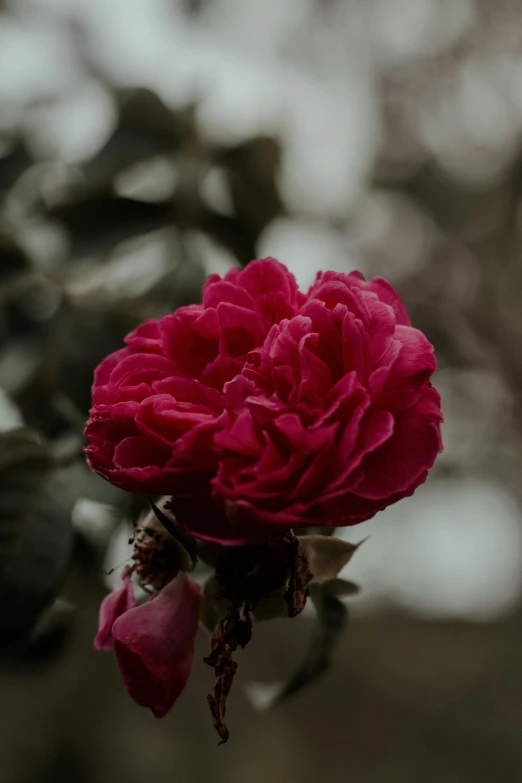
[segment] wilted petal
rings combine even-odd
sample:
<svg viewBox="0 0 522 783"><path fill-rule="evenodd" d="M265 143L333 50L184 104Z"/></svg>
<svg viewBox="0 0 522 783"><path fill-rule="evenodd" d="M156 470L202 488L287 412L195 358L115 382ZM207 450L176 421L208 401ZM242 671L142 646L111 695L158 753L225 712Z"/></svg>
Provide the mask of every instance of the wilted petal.
<svg viewBox="0 0 522 783"><path fill-rule="evenodd" d="M139 705L149 707L157 717L162 717L169 711L184 689L192 668L194 643L199 619L199 587L182 572L149 601L128 611L118 619L113 628L114 648L125 685L131 697Z"/></svg>
<svg viewBox="0 0 522 783"><path fill-rule="evenodd" d="M115 647L112 632L115 621L121 616L135 606L134 592L131 580L132 571L130 567L126 567L123 572L121 578L122 583L120 587L107 595L101 604L99 614L99 629L94 641L94 645L97 649L104 650L111 650Z"/></svg>

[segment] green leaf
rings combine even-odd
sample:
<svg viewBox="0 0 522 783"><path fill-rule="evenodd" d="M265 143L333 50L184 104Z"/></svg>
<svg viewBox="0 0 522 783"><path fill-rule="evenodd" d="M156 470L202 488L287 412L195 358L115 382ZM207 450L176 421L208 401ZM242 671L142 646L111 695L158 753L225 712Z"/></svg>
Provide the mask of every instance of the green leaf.
<svg viewBox="0 0 522 783"><path fill-rule="evenodd" d="M30 464L50 465L52 461L50 449L46 441L35 431L25 427L21 427L6 432L0 433L0 473L23 463Z"/></svg>
<svg viewBox="0 0 522 783"><path fill-rule="evenodd" d="M335 578L323 583L323 587L329 594L340 598L355 595L360 592L360 586L353 582L339 578Z"/></svg>
<svg viewBox="0 0 522 783"><path fill-rule="evenodd" d="M20 430L0 434L0 598L2 609L0 624L0 651L5 652L25 642L40 613L54 598L61 585L68 562L72 537L70 510L62 499L64 494L59 471L55 469L49 449L30 431Z"/></svg>
<svg viewBox="0 0 522 783"><path fill-rule="evenodd" d="M313 535L299 536L299 541L307 556L309 568L313 575L312 583L319 584L336 578L342 569L349 561L360 544L354 544L331 536Z"/></svg>
<svg viewBox="0 0 522 783"><path fill-rule="evenodd" d="M285 586L273 591L267 596L259 600L252 612L253 618L257 621L264 621L272 619L284 617L288 618L288 606L285 597Z"/></svg>
<svg viewBox="0 0 522 783"><path fill-rule="evenodd" d="M315 584L310 585L310 597L317 610L317 617L310 641L308 649L300 666L287 683L281 686L272 683L265 685L259 683L251 684L248 690L254 704L260 709L266 709L281 703L296 694L303 688L315 682L327 671L331 664L333 656L341 635L348 623L348 611L346 606L337 596L331 585L327 583L321 585Z"/></svg>
<svg viewBox="0 0 522 783"><path fill-rule="evenodd" d="M184 125L188 121L185 112L172 112L156 94L145 88L119 89L115 95L119 109L118 123L113 133L99 152L82 166L83 179L80 186L83 193L90 194L110 189L115 176L128 167L161 154L173 154L179 149Z"/></svg>

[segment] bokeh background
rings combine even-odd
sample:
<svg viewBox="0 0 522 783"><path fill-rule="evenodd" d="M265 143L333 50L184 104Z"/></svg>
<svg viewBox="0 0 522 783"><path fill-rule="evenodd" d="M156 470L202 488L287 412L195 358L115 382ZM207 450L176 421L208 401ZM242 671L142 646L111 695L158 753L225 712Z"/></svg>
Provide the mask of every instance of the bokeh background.
<svg viewBox="0 0 522 783"><path fill-rule="evenodd" d="M520 777L522 717L522 2L512 0L3 0L0 13L0 640L5 653L0 671L0 782L5 783L205 782L252 783L259 781L385 783L511 783ZM294 621L260 624L241 662L227 712L232 738L218 749L204 699L213 673L199 662L209 642L199 639L194 676L171 716L157 722L127 698L112 657L92 650L99 603L109 585L102 569L119 565L127 523L137 515L140 503L88 473L81 452L93 367L139 322L198 300L205 276L265 255L278 257L306 287L320 268L385 275L402 294L414 322L435 344L440 365L435 382L443 397L445 450L423 489L366 524L341 532L351 542L369 536L344 573L364 588L350 603L350 626L338 642L332 667L321 680L275 709L265 709L273 684L289 676L300 660L315 623L312 612Z"/></svg>

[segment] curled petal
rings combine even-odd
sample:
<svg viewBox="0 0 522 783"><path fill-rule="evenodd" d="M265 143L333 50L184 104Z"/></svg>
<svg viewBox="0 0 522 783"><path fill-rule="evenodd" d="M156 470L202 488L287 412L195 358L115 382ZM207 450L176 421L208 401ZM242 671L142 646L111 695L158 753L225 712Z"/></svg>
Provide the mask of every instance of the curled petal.
<svg viewBox="0 0 522 783"><path fill-rule="evenodd" d="M192 668L194 644L199 618L199 587L182 572L149 601L128 611L116 621L113 628L114 648L125 685L130 695L137 704L150 708L156 717L162 717L169 711L184 689Z"/></svg>
<svg viewBox="0 0 522 783"><path fill-rule="evenodd" d="M429 380L436 366L432 343L419 331L411 327L398 296L389 284L381 280L365 282L361 275L327 272L319 273L306 302L294 316L273 326L261 348L251 352L240 381L236 379L227 386L227 417L213 439L220 450L217 473L212 483L215 503L223 502L238 537L258 529L324 525L346 525L360 522L412 492L424 481L440 449L440 400ZM223 537L230 538L230 530L223 527Z"/></svg>
<svg viewBox="0 0 522 783"><path fill-rule="evenodd" d="M271 328L285 318L293 317L305 298L298 290L295 278L285 267L273 258L252 262L246 270L233 269L222 279L214 275L205 283L202 304L184 306L160 319L145 322L126 337L126 347L108 356L96 370L92 392L93 406L85 432L88 443L86 450L89 466L106 480L129 491L145 494L176 492L186 489L185 483L203 492L208 486L209 474L217 473L218 457L211 436L220 426L220 419L225 408L225 385L240 375L251 352L256 353L261 349Z"/></svg>
<svg viewBox="0 0 522 783"><path fill-rule="evenodd" d="M99 614L99 629L94 641L94 645L97 649L104 650L111 650L115 647L112 632L115 621L121 616L135 606L134 592L131 580L132 571L130 567L126 567L122 573L121 582L121 586L107 595L101 604Z"/></svg>
<svg viewBox="0 0 522 783"><path fill-rule="evenodd" d="M95 373L92 414L86 429L89 466L110 482L125 489L146 494L168 494L182 524L203 539L232 542L253 542L289 526L355 524L411 493L424 480L440 449L440 401L430 382L436 363L431 342L411 324L398 294L384 278L365 279L360 273L319 272L307 295L299 291L293 274L275 259L265 258L206 280L201 304L185 306L157 321L143 323L126 340L127 346L105 359Z"/></svg>

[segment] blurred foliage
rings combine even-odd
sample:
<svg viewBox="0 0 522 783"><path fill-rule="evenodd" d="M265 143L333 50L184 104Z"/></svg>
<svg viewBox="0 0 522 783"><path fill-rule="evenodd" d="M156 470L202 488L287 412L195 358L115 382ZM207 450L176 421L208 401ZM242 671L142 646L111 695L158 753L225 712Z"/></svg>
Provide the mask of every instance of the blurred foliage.
<svg viewBox="0 0 522 783"><path fill-rule="evenodd" d="M140 322L198 300L206 273L255 258L262 234L278 220L302 218L281 196L281 168L286 149L279 138L262 134L233 143L211 141L201 130L197 102L174 109L149 88L117 86L95 63L80 34L79 58L111 94L117 117L107 138L90 156L75 164L47 158L34 146L27 128L3 128L0 168L0 385L16 411L17 423L31 428L43 452L53 455L41 468L45 493L41 494L31 455L18 457L5 436L1 444L7 471L19 478L20 503L30 498L37 513L43 513L56 477L69 470L66 506L70 510L79 497L110 504L121 516L142 506L89 474L82 457L82 428L88 414L92 372L103 357L120 346L124 335ZM384 132L365 189L341 219L324 220L328 232L346 237L364 272L386 274L398 286L416 325L425 330L436 346L446 385L445 401L468 395L467 435L495 415L492 440L477 432L476 445L461 457L449 448L438 470L458 473L474 459L476 471L491 472L520 496L521 440L522 334L519 257L522 148L514 140L506 154L491 167L492 147L467 144L468 168L455 166L451 146L435 145L422 128L437 124L437 107L420 98L424 88L441 101L452 100L456 87L447 77L474 60L485 20L502 28L503 11L490 17L480 9L474 34L408 62L381 51L378 78ZM56 575L42 584L41 607L51 600ZM195 19L206 12L206 4L194 3L184 10ZM455 395L456 371L471 373ZM15 486L5 508L16 516ZM492 380L494 398L477 390ZM28 597L29 615L37 617L36 604ZM64 568L62 549L56 549L60 573ZM83 552L76 530L74 553ZM22 611L19 622L30 631ZM335 12L325 3L324 14Z"/></svg>
<svg viewBox="0 0 522 783"><path fill-rule="evenodd" d="M1 313L0 382L35 435L20 431L15 449L9 432L0 441L0 455L4 466L0 528L9 546L16 537L18 550L6 545L3 552L1 598L13 608L2 620L2 638L19 642L29 635L39 612L54 596L70 549L70 511L88 483L87 497L102 502L108 499L124 512L130 507L128 497L89 476L82 457L82 431L90 404L90 387L95 366L110 352L119 348L126 333L147 317L157 316L199 299L205 272L200 259L190 250L188 237L197 230L228 250L242 264L255 256L256 240L265 226L282 208L275 183L279 152L276 140L259 137L238 145L218 148L203 145L192 110L173 111L148 89L116 90L120 118L112 135L91 160L65 171L51 164L44 166L28 154L21 139L12 140L13 146L0 161L3 208L0 212L0 293ZM168 197L152 200L118 195L115 183L120 175L140 167L145 176L147 164L159 158L161 167L177 169L177 181ZM138 291L125 287L133 271L133 258L125 259L115 283L110 281L115 248L131 241L147 242L147 237L158 238L163 259ZM201 189L202 176L217 166L229 192L232 208L226 215L205 203ZM64 493L55 483L61 472L60 459L75 465L74 482L67 493L69 516L56 509ZM135 251L139 271L148 259L141 260L139 243ZM48 518L55 520L50 532Z"/></svg>
<svg viewBox="0 0 522 783"><path fill-rule="evenodd" d="M171 747L173 723L161 729L132 713L111 669L100 671L89 657L93 618L102 595L105 552L122 520L135 520L146 504L93 476L84 463L82 432L88 413L93 369L138 323L199 299L205 275L255 258L274 226L310 227L311 246L323 236L327 265L387 276L400 291L414 322L435 344L440 367L436 383L444 400L446 449L433 473L442 481L470 476L499 484L522 504L522 318L521 205L522 201L521 10L518 0L355 2L315 0L300 17L292 4L292 46L267 24L265 39L277 38L287 70L273 78L272 89L288 83L295 92L281 102L304 103L291 131L282 121L277 132L232 133L229 141L217 142L201 119L201 99L195 89L192 103L166 100L165 91L113 79L95 59L84 28L67 27L86 76L101 85L114 107L115 121L96 149L72 164L36 145L29 120L0 122L0 654L10 669L59 655L68 675L39 681L36 674L21 695L19 679L3 683L12 701L36 716L30 726L43 778L27 770L23 780L93 779L86 771L92 748L78 759L76 731L97 743L99 779L141 780L145 775L169 781L172 768L158 748ZM328 756L332 781L354 776L355 781L479 780L481 773L511 782L519 765L520 693L516 654L521 613L507 626L429 626L396 618L361 621L338 677L305 695L305 707L285 703L277 717L255 719L274 752L239 771L241 780L263 776L279 752L285 757L285 780L318 780ZM319 675L341 640L347 614L332 583L314 596L320 623L311 633L311 646L293 683ZM352 198L328 210L317 197L314 210L288 184L288 159L308 173L309 160L332 175L360 177ZM286 628L259 623L267 645L256 654L268 680L283 680L295 664L309 631L305 622ZM208 0L186 0L174 5L195 30L223 26ZM70 701L82 701L75 729L48 723L35 707L40 696L70 717ZM182 750L200 724L188 697L181 718L173 717ZM370 121L343 135L344 103L354 100L350 115L364 115L367 104L375 108ZM221 780L215 756L194 754L195 775ZM67 631L74 608L60 599L63 593L79 602L76 641ZM32 98L26 109L31 120L58 96ZM299 158L294 148L300 127L316 144ZM297 773L304 744L318 746L317 759ZM275 48L262 63L261 46L247 63L271 70ZM266 705L287 695L278 688L258 696ZM102 677L100 704L93 701L92 676ZM25 737L26 722L13 720L13 737ZM240 746L255 750L246 722ZM255 79L249 90L255 115L258 97ZM325 180L311 178L306 187L313 193ZM340 153L352 145L355 149L347 164ZM34 5L20 3L21 19ZM144 753L128 756L129 743Z"/></svg>
<svg viewBox="0 0 522 783"><path fill-rule="evenodd" d="M53 471L53 460L48 448L32 433L21 430L14 430L3 435L0 439L0 594L3 602L1 644L0 652L7 652L30 633L41 610L48 604L62 584L69 557L71 538L70 513L72 504L67 508L63 501L65 493L59 483L59 474Z"/></svg>

